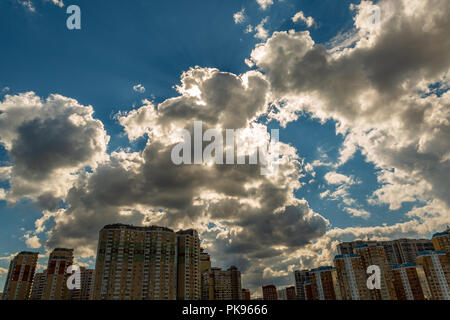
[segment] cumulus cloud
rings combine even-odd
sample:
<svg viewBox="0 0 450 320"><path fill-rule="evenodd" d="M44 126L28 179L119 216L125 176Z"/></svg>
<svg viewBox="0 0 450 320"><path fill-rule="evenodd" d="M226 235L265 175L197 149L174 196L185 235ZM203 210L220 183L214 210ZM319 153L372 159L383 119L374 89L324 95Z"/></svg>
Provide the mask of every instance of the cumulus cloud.
<svg viewBox="0 0 450 320"><path fill-rule="evenodd" d="M238 75L208 68L193 68L182 74L177 95L158 104L145 100L140 108L116 117L130 140L146 137L147 143L143 150L136 152L121 150L106 155L108 138L100 121L93 119L93 109L56 94L43 101L33 93L5 97L0 106L0 141L11 157L11 169L3 170L12 187L5 192L9 202L28 196L46 208L38 221L30 244L36 245L37 234L46 231L49 239L45 247L67 246L77 248L77 255L88 257L95 255L98 230L107 223L120 222L141 225L152 224L169 226L174 229L193 227L200 231L204 246L213 256L215 265L225 267L234 264L243 270L245 284L254 289L265 281L287 286L292 280L292 270L301 267L308 268L330 263L338 242L361 238L386 239L405 237L425 237L449 221L450 111L450 94L438 92L432 88L448 86L450 40L448 36L450 3L446 0L378 1L383 13L380 28L373 29L363 19L372 3L365 0L355 7L354 40L330 49L316 43L308 32L276 32L264 43L257 45L251 55L251 62L259 69ZM296 119L299 112L308 112L316 119L337 121L337 132L345 137L338 162L325 178L331 188L322 193L321 197L341 200L347 213L358 218L369 218L370 212L359 207L349 195L349 187L358 181L335 171L358 150L375 166L381 187L372 194L369 200L370 205L389 204L393 211L405 202L422 201L406 215L407 221L388 226L330 228L329 221L310 208L307 202L295 196L295 191L301 188L300 180L310 169L292 146L280 142L280 167L278 176L260 176L260 165L201 165L175 166L170 159L172 147L180 141L176 133L181 129L192 131L193 120L202 120L204 128L235 129L259 127L267 131L267 126L257 121L264 114L285 124ZM265 18L256 29L262 39L269 37ZM274 1L258 1L266 7ZM62 208L57 205L61 199L66 203ZM268 109L270 102L275 112Z"/></svg>
<svg viewBox="0 0 450 320"><path fill-rule="evenodd" d="M257 45L251 55L252 61L266 76L270 84L276 110L269 115L284 125L297 119L300 113L305 112L322 121L333 119L337 124L337 132L345 137L337 163L329 163L325 165L337 168L348 161L359 150L367 160L375 165L380 186L367 201L372 205L388 204L391 210L400 209L405 202L421 203L406 214L406 222L363 228L358 227L336 228L329 230L325 236L297 251L291 257L297 256L302 267L308 268L331 263L338 242L365 238L369 235L373 239L389 239L405 237L425 238L450 221L450 181L447 177L450 170L450 97L448 82L450 59L450 40L447 33L450 26L450 18L445 14L450 8L449 1L377 1L382 13L380 23L376 28L369 19L373 13L373 3L367 0L351 7L355 12L355 29L334 39L330 47L315 43L309 32L276 32L265 43ZM338 188L323 191L319 197L341 201L343 210L354 217L368 218L371 212L361 208L349 195L350 180L331 172L327 175L328 181ZM287 268L290 264L285 264L280 268Z"/></svg>
<svg viewBox="0 0 450 320"><path fill-rule="evenodd" d="M355 182L353 178L339 173L333 172L328 172L324 177L328 184L354 184Z"/></svg>
<svg viewBox="0 0 450 320"><path fill-rule="evenodd" d="M425 182L421 186L411 190L419 193L396 199L392 197L377 197L381 192L373 194L380 201L409 201L412 197L426 201L431 196L435 196L449 204L449 180L444 178L449 171L450 165L448 154L449 146L450 121L449 112L450 93L437 94L428 88L432 85L448 83L450 41L447 35L450 19L443 13L449 10L449 1L381 1L377 3L383 13L380 28L374 29L365 24L363 19L372 3L366 0L356 7L355 26L357 41L352 46L336 51L326 49L321 45L315 43L308 32L275 32L266 43L258 45L251 54L253 62L267 75L273 93L281 103L277 104L279 112L272 114L275 119L292 121L300 111L310 112L314 117L324 120L332 118L338 122L338 132L346 137L345 147L341 151L341 164L348 160L356 150L360 150L367 159L381 169L380 182L399 190L404 186L406 176L410 186L420 178ZM387 180L388 171L393 171L400 178Z"/></svg>
<svg viewBox="0 0 450 320"><path fill-rule="evenodd" d="M272 0L256 0L256 1L262 10L266 10L268 8L272 5L273 5L274 1Z"/></svg>
<svg viewBox="0 0 450 320"><path fill-rule="evenodd" d="M299 11L292 17L292 21L295 23L303 22L308 28L312 27L315 23L315 20L311 17L306 17L303 12L304 11Z"/></svg>
<svg viewBox="0 0 450 320"><path fill-rule="evenodd" d="M145 88L142 84L138 84L133 86L133 91L140 93L144 93L146 89Z"/></svg>
<svg viewBox="0 0 450 320"><path fill-rule="evenodd" d="M269 36L269 31L264 27L268 20L268 17L265 17L254 29L255 33L254 37L259 39L264 40Z"/></svg>
<svg viewBox="0 0 450 320"><path fill-rule="evenodd" d="M41 247L41 243L39 238L36 235L32 236L30 234L26 234L24 235L26 246L33 249L37 249Z"/></svg>
<svg viewBox="0 0 450 320"><path fill-rule="evenodd" d="M41 246L40 233L49 237L44 247L48 250L59 246L76 248L76 256L95 257L98 232L106 223L120 222L141 225L166 225L174 229L194 227L200 231L204 246L214 257L216 265L225 267L234 264L249 273L248 284L255 288L256 283L250 274L255 270L258 274L281 257L285 258L286 252L295 251L325 234L329 224L328 220L312 210L306 201L295 197L294 191L301 187L300 179L313 169L304 163L293 146L280 142L279 174L266 176L260 174L261 165L175 165L171 160L171 152L174 145L179 142L177 133L181 129L192 131L193 120L202 120L204 128L235 129L260 128L265 134L260 139L269 139L267 126L257 120L268 112L269 84L261 73L253 71L238 75L213 69L196 67L184 72L177 87L178 95L156 105L146 100L141 107L126 113L119 113L116 118L131 141L146 136L147 144L141 152L131 152L124 149L105 155L108 138L101 125L92 116L92 109L78 104L75 100L55 95L43 100L31 93L5 97L1 105L1 142L12 156L11 169L5 169L5 176L14 181L20 179L33 186L58 180L54 173L69 172L72 180L65 179L64 190L58 198L54 192L55 188L23 190L13 183L7 194L8 201L20 191L44 208L42 215L35 223L35 231L24 234L26 244L33 249ZM33 144L38 144L42 155L34 155ZM281 276L287 272L274 269L274 275ZM28 153L37 161L27 163ZM51 158L47 161L39 161L39 157ZM82 170L88 164L93 170ZM66 204L61 208L60 201Z"/></svg>
<svg viewBox="0 0 450 320"><path fill-rule="evenodd" d="M243 24L241 23L245 22L246 18L245 12L245 8L243 8L243 9L237 12L233 15L233 17L235 24Z"/></svg>
<svg viewBox="0 0 450 320"><path fill-rule="evenodd" d="M354 217L358 217L362 218L367 219L369 218L371 214L367 211L363 209L352 208L350 207L346 207L344 210L348 212L348 213Z"/></svg>
<svg viewBox="0 0 450 320"><path fill-rule="evenodd" d="M107 158L106 149L109 139L100 121L93 118L93 108L80 105L76 100L57 95L51 95L45 101L38 97L32 92L15 95L6 95L0 103L0 142L8 152L13 164L7 168L3 167L1 171L8 175L11 188L7 190L7 200L12 203L24 197L35 199L50 194L56 198L63 198L76 179L76 175L86 167L94 168Z"/></svg>

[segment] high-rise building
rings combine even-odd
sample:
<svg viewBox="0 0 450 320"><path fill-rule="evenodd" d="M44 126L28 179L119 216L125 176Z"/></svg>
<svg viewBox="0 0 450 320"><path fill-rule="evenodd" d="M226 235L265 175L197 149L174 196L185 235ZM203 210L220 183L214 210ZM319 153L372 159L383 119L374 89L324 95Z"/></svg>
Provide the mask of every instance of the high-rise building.
<svg viewBox="0 0 450 320"><path fill-rule="evenodd" d="M203 272L211 268L211 259L210 255L206 252L205 252L203 248L200 248L200 273L203 274Z"/></svg>
<svg viewBox="0 0 450 320"><path fill-rule="evenodd" d="M47 270L44 270L43 272L35 274L32 287L30 298L30 300L41 300L42 298L46 281Z"/></svg>
<svg viewBox="0 0 450 320"><path fill-rule="evenodd" d="M9 269L2 297L3 300L25 300L29 299L36 266L37 265L38 253L23 251L16 255L10 263Z"/></svg>
<svg viewBox="0 0 450 320"><path fill-rule="evenodd" d="M61 248L55 248L51 253L49 257L47 269L46 270L44 287L41 299L44 300L65 300L70 299L70 291L67 286L67 280L70 275L67 272L67 268L73 264L74 257L73 253L75 249Z"/></svg>
<svg viewBox="0 0 450 320"><path fill-rule="evenodd" d="M73 253L74 249L59 248L55 248L51 253L49 257L47 270L45 278L45 283L41 300L66 300L70 298L70 294L69 290L67 286L67 280L69 276L67 272L68 267L73 264L73 260L74 258Z"/></svg>
<svg viewBox="0 0 450 320"><path fill-rule="evenodd" d="M69 299L72 300L91 300L92 291L93 287L93 280L95 272L95 270L91 269L87 269L84 267L80 267L80 289L76 289L70 290L69 295Z"/></svg>
<svg viewBox="0 0 450 320"><path fill-rule="evenodd" d="M312 289L312 285L310 280L309 279L305 281L304 284L305 300L314 300Z"/></svg>
<svg viewBox="0 0 450 320"><path fill-rule="evenodd" d="M273 285L262 286L263 300L278 300L277 288Z"/></svg>
<svg viewBox="0 0 450 320"><path fill-rule="evenodd" d="M119 224L105 226L99 233L99 238L95 271L93 300L99 300L103 299L110 300L176 300L176 295L177 247L175 231L167 228L154 226L141 227Z"/></svg>
<svg viewBox="0 0 450 320"><path fill-rule="evenodd" d="M318 268L312 269L309 273L309 277L311 288L311 299L307 300L336 300L336 296L334 287L333 276L333 268L330 266L323 266Z"/></svg>
<svg viewBox="0 0 450 320"><path fill-rule="evenodd" d="M292 286L288 287L278 290L277 294L278 296L278 300L297 300L296 295L296 291L295 286Z"/></svg>
<svg viewBox="0 0 450 320"><path fill-rule="evenodd" d="M434 234L432 238L432 242L434 247L434 250L439 251L444 251L450 259L450 229L449 227L446 231L439 233ZM429 249L427 250L432 250L433 249ZM422 250L425 251L427 251L426 250Z"/></svg>
<svg viewBox="0 0 450 320"><path fill-rule="evenodd" d="M228 270L223 270L219 268L211 268L202 273L202 300L232 300L232 273Z"/></svg>
<svg viewBox="0 0 450 320"><path fill-rule="evenodd" d="M231 277L231 296L232 300L242 300L242 295L241 297L242 292L241 275L240 271L235 266L231 266L227 271L230 273Z"/></svg>
<svg viewBox="0 0 450 320"><path fill-rule="evenodd" d="M286 289L284 288L282 289L277 290L277 294L278 300L287 300L287 296Z"/></svg>
<svg viewBox="0 0 450 320"><path fill-rule="evenodd" d="M297 299L300 300L306 300L306 296L305 291L304 284L308 279L309 281L309 270L296 270L295 272L294 270L295 282Z"/></svg>
<svg viewBox="0 0 450 320"><path fill-rule="evenodd" d="M197 231L190 229L188 230L182 230L177 233L178 260L177 273L177 300L197 300L201 299L201 285L200 262L200 240Z"/></svg>
<svg viewBox="0 0 450 320"><path fill-rule="evenodd" d="M380 243L384 246L387 254L388 262L391 266L396 265L410 263L415 263L419 252L426 251L434 249L432 241L427 239L397 239L399 240L388 241L384 241ZM392 247L392 255L389 253Z"/></svg>
<svg viewBox="0 0 450 320"><path fill-rule="evenodd" d="M433 300L450 300L450 266L448 257L444 251L425 251L421 252L417 258L417 263L423 267L426 276Z"/></svg>
<svg viewBox="0 0 450 320"><path fill-rule="evenodd" d="M390 266L387 260L386 253L383 245L379 244L362 244L354 248L354 252L360 256L363 268L363 270L367 270L369 266L375 265L379 267L381 272L380 282L381 286L381 289L375 289L369 290L371 300L396 300L395 288L394 287L392 271Z"/></svg>
<svg viewBox="0 0 450 320"><path fill-rule="evenodd" d="M353 254L354 252L354 248L357 246L365 244L377 244L377 241L370 241L358 240L354 240L356 241L347 242L343 242L338 244L337 249L337 255Z"/></svg>
<svg viewBox="0 0 450 320"><path fill-rule="evenodd" d="M242 300L251 300L251 293L249 289L247 289L243 288L242 291Z"/></svg>
<svg viewBox="0 0 450 320"><path fill-rule="evenodd" d="M404 264L393 267L394 284L396 292L397 300L427 300L431 299L431 294L425 274L422 266L414 264L408 263L409 264Z"/></svg>
<svg viewBox="0 0 450 320"><path fill-rule="evenodd" d="M432 250L434 249L432 241L427 239L396 239L398 240L384 241L376 241L372 240L368 241L359 240L350 242L344 242L339 244L337 248L338 254L348 254L355 253L354 251L355 247L363 245L375 245L379 244L384 247L386 256L388 263L391 267L397 265L408 263L415 263L418 253L424 251Z"/></svg>
<svg viewBox="0 0 450 320"><path fill-rule="evenodd" d="M345 254L343 255L337 255L334 260L334 265L336 273L336 276L334 280L336 285L336 293L339 293L339 299L346 300L369 300L369 295L366 283L366 274L360 256L356 254Z"/></svg>
<svg viewBox="0 0 450 320"><path fill-rule="evenodd" d="M89 269L83 268L81 275L81 292L80 299L83 300L91 300L93 292L94 281L95 271L94 269Z"/></svg>

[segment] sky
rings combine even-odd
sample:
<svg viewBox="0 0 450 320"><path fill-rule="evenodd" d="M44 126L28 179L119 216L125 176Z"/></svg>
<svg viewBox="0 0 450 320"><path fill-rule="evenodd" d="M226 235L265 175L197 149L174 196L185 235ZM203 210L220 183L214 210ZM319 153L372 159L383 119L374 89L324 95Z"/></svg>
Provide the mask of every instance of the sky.
<svg viewBox="0 0 450 320"><path fill-rule="evenodd" d="M283 287L294 283L293 270L331 264L338 242L359 239L429 238L450 223L450 97L449 89L450 3L446 0L384 0L376 1L298 0L194 1L6 0L0 2L0 178L0 289L4 284L10 257L23 250L40 251L39 270L45 267L49 252L56 247L74 247L78 263L94 267L98 232L104 225L119 222L140 225L162 225L176 230L195 227L215 266L226 268L234 264L243 272L243 285L257 294L261 285L273 284ZM177 141L176 129L191 129L195 120L201 120L206 128L279 130L280 164L277 175L261 176L257 165L174 165L169 155ZM67 29L68 6L77 4L81 11L81 29Z"/></svg>

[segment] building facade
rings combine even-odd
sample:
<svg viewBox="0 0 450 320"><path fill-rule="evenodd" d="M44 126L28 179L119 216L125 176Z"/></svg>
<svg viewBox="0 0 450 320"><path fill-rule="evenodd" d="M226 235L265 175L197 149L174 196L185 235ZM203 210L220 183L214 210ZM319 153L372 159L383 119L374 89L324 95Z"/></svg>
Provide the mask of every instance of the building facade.
<svg viewBox="0 0 450 320"><path fill-rule="evenodd" d="M433 300L450 300L450 266L448 257L444 251L425 251L421 252L417 258L417 263L422 266L426 276Z"/></svg>
<svg viewBox="0 0 450 320"><path fill-rule="evenodd" d="M434 250L433 241L426 239L396 239L398 240L384 241L376 241L372 240L368 241L359 240L350 242L345 242L338 244L337 250L339 254L348 254L357 253L353 251L357 246L366 245L381 245L384 247L386 256L388 263L391 267L407 263L415 263L418 254L423 251Z"/></svg>
<svg viewBox="0 0 450 320"><path fill-rule="evenodd" d="M128 225L117 224L106 226L100 231L94 279L93 300L176 300L177 244L175 231L167 228L154 226L144 227L139 227Z"/></svg>
<svg viewBox="0 0 450 320"><path fill-rule="evenodd" d="M2 297L3 300L29 300L34 276L38 257L38 253L23 251L16 255L10 263L9 269Z"/></svg>
<svg viewBox="0 0 450 320"><path fill-rule="evenodd" d="M311 298L307 300L336 300L335 286L333 280L333 273L334 269L330 266L323 266L318 268L312 269L309 273L309 277L311 289Z"/></svg>
<svg viewBox="0 0 450 320"><path fill-rule="evenodd" d="M278 295L276 286L272 285L262 286L263 300L278 300Z"/></svg>
<svg viewBox="0 0 450 320"><path fill-rule="evenodd" d="M434 250L438 251L444 251L450 259L450 231L449 227L446 231L439 233L434 234L432 238L432 241L434 248ZM429 250L433 250L433 249L427 249ZM426 251L428 250L424 250L422 251Z"/></svg>
<svg viewBox="0 0 450 320"><path fill-rule="evenodd" d="M177 273L177 300L197 300L201 299L201 295L200 250L200 240L197 231L191 229L189 230L182 230L177 233L177 246L178 250Z"/></svg>
<svg viewBox="0 0 450 320"><path fill-rule="evenodd" d="M251 293L249 289L244 289L246 288L242 289L242 300L251 300Z"/></svg>
<svg viewBox="0 0 450 320"><path fill-rule="evenodd" d="M425 274L422 266L414 264L408 263L409 264L404 264L393 267L394 282L397 298L399 300L427 300L431 299L431 294Z"/></svg>
<svg viewBox="0 0 450 320"><path fill-rule="evenodd" d="M381 289L377 289L369 290L370 296L370 300L396 300L395 290L392 272L390 264L388 262L385 250L383 245L379 244L363 244L355 247L354 252L360 256L363 268L363 270L367 270L370 266L375 265L379 267L381 272L380 283L381 281Z"/></svg>
<svg viewBox="0 0 450 320"><path fill-rule="evenodd" d="M73 260L74 258L73 253L74 249L60 248L55 248L51 253L49 257L47 269L45 277L45 283L41 299L44 300L66 300L70 299L70 292L67 286L67 280L69 276L67 273L67 268L73 264Z"/></svg>
<svg viewBox="0 0 450 320"><path fill-rule="evenodd" d="M46 280L47 270L44 270L44 271L40 273L36 273L33 282L30 298L30 300L41 300L43 296L44 289L46 282Z"/></svg>
<svg viewBox="0 0 450 320"><path fill-rule="evenodd" d="M306 295L304 285L307 280L309 280L309 270L296 270L295 272L294 270L295 283L297 299L300 300L306 300Z"/></svg>
<svg viewBox="0 0 450 320"><path fill-rule="evenodd" d="M232 277L231 273L227 270L223 270L219 268L211 268L202 273L202 300L232 300Z"/></svg>
<svg viewBox="0 0 450 320"><path fill-rule="evenodd" d="M362 261L359 255L355 254L346 254L342 255L337 255L334 260L334 264L336 275L333 280L335 283L336 292L338 295L340 300L369 300L370 296L366 283L366 273L364 269Z"/></svg>

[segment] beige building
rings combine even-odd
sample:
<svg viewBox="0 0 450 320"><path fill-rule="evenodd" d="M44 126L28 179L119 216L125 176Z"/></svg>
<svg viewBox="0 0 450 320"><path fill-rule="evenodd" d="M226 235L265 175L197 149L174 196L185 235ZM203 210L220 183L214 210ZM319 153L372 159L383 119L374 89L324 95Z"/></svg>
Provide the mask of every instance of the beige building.
<svg viewBox="0 0 450 320"><path fill-rule="evenodd" d="M191 229L189 230L182 230L176 233L177 239L177 300L201 300L201 294L200 251L200 240L197 231Z"/></svg>
<svg viewBox="0 0 450 320"><path fill-rule="evenodd" d="M350 254L355 253L354 251L355 247L363 245L382 245L385 250L385 252L388 263L391 267L402 264L409 263L415 263L418 254L423 251L434 250L433 243L431 240L425 239L396 239L398 240L384 241L376 241L372 240L368 241L358 240L350 242L343 242L338 245L338 254Z"/></svg>
<svg viewBox="0 0 450 320"><path fill-rule="evenodd" d="M370 300L370 294L366 282L367 276L360 256L356 254L345 254L343 255L337 255L334 260L334 266L336 275L332 278L335 284L337 299L342 300Z"/></svg>
<svg viewBox="0 0 450 320"><path fill-rule="evenodd" d="M69 291L69 299L72 300L91 300L91 297L93 293L93 282L95 271L96 270L91 269L87 269L84 267L80 267L80 289L74 289Z"/></svg>
<svg viewBox="0 0 450 320"><path fill-rule="evenodd" d="M397 298L399 300L427 300L431 299L431 294L425 274L422 266L408 263L409 264L403 264L398 266L394 266L393 270L394 282Z"/></svg>
<svg viewBox="0 0 450 320"><path fill-rule="evenodd" d="M450 228L448 228L445 232L439 233L434 234L432 238L433 246L434 246L434 250L439 251L444 251L450 259ZM433 249L428 249L431 250Z"/></svg>
<svg viewBox="0 0 450 320"><path fill-rule="evenodd" d="M41 300L42 298L46 281L47 270L44 270L44 271L40 273L36 273L34 277L31 294L30 296L30 300Z"/></svg>
<svg viewBox="0 0 450 320"><path fill-rule="evenodd" d="M202 247L200 250L200 274L203 274L204 271L211 268L211 259L210 255L207 252L206 253Z"/></svg>
<svg viewBox="0 0 450 320"><path fill-rule="evenodd" d="M242 300L242 293L241 276L240 272L236 267L232 266L227 270L223 270L219 268L211 268L205 271L202 275L202 300Z"/></svg>
<svg viewBox="0 0 450 320"><path fill-rule="evenodd" d="M396 296L392 272L391 267L388 262L385 250L383 245L379 244L362 244L354 248L354 252L360 256L363 268L363 270L367 270L369 266L374 265L379 266L381 273L381 289L375 289L369 290L370 295L369 300L396 300Z"/></svg>
<svg viewBox="0 0 450 320"><path fill-rule="evenodd" d="M444 251L424 251L426 252L421 252L417 258L417 263L422 266L426 276L430 288L431 294L433 300L450 300L450 266L448 257Z"/></svg>
<svg viewBox="0 0 450 320"><path fill-rule="evenodd" d="M98 300L102 299L111 300L176 300L176 277L177 267L176 256L177 245L175 232L167 228L154 226L144 227L137 227L129 225L117 224L106 226L100 231L95 271L93 299Z"/></svg>
<svg viewBox="0 0 450 320"><path fill-rule="evenodd" d="M334 269L330 266L321 266L323 267L316 268L309 271L309 281L305 282L305 291L308 291L306 295L308 300L336 300L335 283L334 285L333 277Z"/></svg>
<svg viewBox="0 0 450 320"><path fill-rule="evenodd" d="M73 264L73 260L74 258L73 253L73 249L60 248L56 248L50 254L46 273L44 286L41 299L44 300L65 300L70 299L70 294L69 290L67 286L67 280L69 276L67 272L68 267Z"/></svg>
<svg viewBox="0 0 450 320"><path fill-rule="evenodd" d="M2 300L25 300L29 299L38 257L38 253L24 251L16 255L13 259L10 264L4 289L2 296Z"/></svg>

